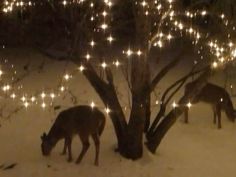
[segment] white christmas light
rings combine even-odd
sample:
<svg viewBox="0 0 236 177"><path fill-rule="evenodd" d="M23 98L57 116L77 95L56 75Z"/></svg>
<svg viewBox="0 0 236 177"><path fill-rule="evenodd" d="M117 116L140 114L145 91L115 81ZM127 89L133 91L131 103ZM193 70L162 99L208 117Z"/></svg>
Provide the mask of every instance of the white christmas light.
<svg viewBox="0 0 236 177"><path fill-rule="evenodd" d="M188 104L187 102L187 106L189 109L192 105L190 101Z"/></svg>
<svg viewBox="0 0 236 177"><path fill-rule="evenodd" d="M95 103L92 101L90 105L92 109L95 107Z"/></svg>
<svg viewBox="0 0 236 177"><path fill-rule="evenodd" d="M176 108L178 106L175 101L174 101L172 105L173 108Z"/></svg>
<svg viewBox="0 0 236 177"><path fill-rule="evenodd" d="M85 68L82 64L78 69L82 72L86 69Z"/></svg>
<svg viewBox="0 0 236 177"><path fill-rule="evenodd" d="M101 65L104 70L107 66L106 62L103 62Z"/></svg>

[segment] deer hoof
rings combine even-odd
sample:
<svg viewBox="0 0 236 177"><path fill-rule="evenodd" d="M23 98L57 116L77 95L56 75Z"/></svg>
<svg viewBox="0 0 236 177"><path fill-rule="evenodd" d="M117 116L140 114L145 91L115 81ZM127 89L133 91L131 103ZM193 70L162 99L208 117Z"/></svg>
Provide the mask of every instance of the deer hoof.
<svg viewBox="0 0 236 177"><path fill-rule="evenodd" d="M79 162L78 160L74 163L78 165L79 163L80 165L80 160Z"/></svg>
<svg viewBox="0 0 236 177"><path fill-rule="evenodd" d="M67 161L69 163L73 161L73 159L72 158L68 158Z"/></svg>

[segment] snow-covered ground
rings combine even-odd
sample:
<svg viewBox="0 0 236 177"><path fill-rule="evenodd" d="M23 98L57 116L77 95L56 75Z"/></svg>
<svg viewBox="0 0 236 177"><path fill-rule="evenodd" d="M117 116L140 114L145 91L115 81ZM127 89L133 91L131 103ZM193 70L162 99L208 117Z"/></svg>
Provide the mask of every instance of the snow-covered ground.
<svg viewBox="0 0 236 177"><path fill-rule="evenodd" d="M144 148L144 158L134 162L123 158L118 154L114 152L116 140L113 128L108 116L106 126L101 138L100 164L99 168L93 165L95 153L94 147L92 143L88 151L81 164L67 163L66 157L60 155L62 148L62 142L59 143L53 151L50 157L43 157L40 148L41 141L40 137L43 132L49 130L58 112L48 108L42 109L40 100L38 105L29 107L20 111L8 120L1 119L0 136L0 177L75 177L79 176L84 177L152 177L156 176L165 177L235 177L236 173L236 125L228 121L224 114L222 120L222 129L219 131L213 123L213 117L211 108L207 105L203 104L194 105L190 112L190 123L187 125L183 123L182 116L171 129L163 140L155 155L151 154ZM46 65L42 73L35 72L21 82L24 86L24 92L29 94L35 91L42 91L46 88L56 88L59 79L63 72L65 66L65 62L51 61L46 59ZM104 107L96 94L84 77L79 73L69 81L68 85L72 91L78 98L78 104L89 104L92 100L102 109ZM9 63L14 63L17 71L29 60L33 61L33 65L37 66L46 58L33 52L13 50L1 52L0 60L9 59ZM81 149L81 145L78 138L75 136L72 149L74 159L77 157ZM55 98L55 105L62 105L62 109L72 105L69 97L64 100L60 98ZM126 92L125 85L119 85L121 91L120 96L126 105L125 96ZM184 70L179 67L170 77L170 81L180 74ZM18 163L14 168L7 170L2 169L14 163ZM19 103L8 100L10 109ZM66 71L70 72L76 66L68 64ZM0 103L3 104L4 100L3 98ZM234 99L234 106L236 102L236 99ZM121 76L117 78L121 80Z"/></svg>

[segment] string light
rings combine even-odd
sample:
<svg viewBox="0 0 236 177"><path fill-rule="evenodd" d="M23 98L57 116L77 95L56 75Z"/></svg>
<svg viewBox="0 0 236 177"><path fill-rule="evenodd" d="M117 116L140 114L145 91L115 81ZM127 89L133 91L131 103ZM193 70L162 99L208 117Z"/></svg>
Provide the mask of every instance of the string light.
<svg viewBox="0 0 236 177"><path fill-rule="evenodd" d="M114 39L111 35L106 39L111 43L115 40Z"/></svg>
<svg viewBox="0 0 236 177"><path fill-rule="evenodd" d="M114 63L115 66L118 67L120 66L120 63L117 59Z"/></svg>
<svg viewBox="0 0 236 177"><path fill-rule="evenodd" d="M138 56L141 56L142 54L141 50L138 50L137 53Z"/></svg>
<svg viewBox="0 0 236 177"><path fill-rule="evenodd" d="M36 100L36 99L33 95L31 98L31 102L35 102Z"/></svg>
<svg viewBox="0 0 236 177"><path fill-rule="evenodd" d="M25 108L28 108L29 107L29 103L27 102L24 103Z"/></svg>
<svg viewBox="0 0 236 177"><path fill-rule="evenodd" d="M92 101L90 105L92 109L95 107L95 103Z"/></svg>
<svg viewBox="0 0 236 177"><path fill-rule="evenodd" d="M55 98L55 94L53 93L51 93L50 96L53 100Z"/></svg>
<svg viewBox="0 0 236 177"><path fill-rule="evenodd" d="M175 101L172 103L172 107L175 108L178 106Z"/></svg>
<svg viewBox="0 0 236 177"><path fill-rule="evenodd" d="M106 109L105 107L105 112L108 114L112 111L107 107Z"/></svg>
<svg viewBox="0 0 236 177"><path fill-rule="evenodd" d="M24 102L26 101L26 97L24 96L22 96L21 101Z"/></svg>
<svg viewBox="0 0 236 177"><path fill-rule="evenodd" d="M103 62L101 65L104 70L107 66L106 62Z"/></svg>
<svg viewBox="0 0 236 177"><path fill-rule="evenodd" d="M46 96L47 95L43 92L42 91L41 97L43 100Z"/></svg>
<svg viewBox="0 0 236 177"><path fill-rule="evenodd" d="M143 13L146 15L152 14L151 15L157 14L163 17L163 24L158 27L158 22L154 25L159 28L156 36L155 34L153 40L150 40L151 46L164 47L166 40L170 41L178 31L181 35L188 34L194 42L192 43L196 44L196 42L202 38L206 37L209 34L200 33L198 29L191 26L186 21L182 21L178 17L179 13L181 17L183 14L176 11L173 7L174 0L168 0L161 2L156 0L154 1L155 5L154 12L152 10L150 2L145 0L135 3L138 5L143 7ZM233 49L234 45L232 42L226 43L228 42L223 43L223 44L216 40L212 40L209 45L211 49L210 48L210 53L214 55L216 58L212 65L213 68L216 68L226 62L235 58L236 58L236 49ZM93 21L100 17L104 18L103 24L99 23L100 27L95 27L94 30L96 32L101 31L100 28L106 30L110 27L108 22L104 19L110 16L108 9L112 6L112 2L109 0L103 0L105 6L105 10L92 14L90 20ZM23 1L14 0L10 1L4 1L3 12L7 13L12 11L14 8L16 6L23 9L24 8L35 5L35 3ZM194 17L201 16L203 17L211 13L205 10L196 11L187 11L183 13L188 18L194 21ZM64 6L74 4L78 4L82 5L85 0L79 0L73 1L65 0L61 0L59 4ZM140 56L142 55L142 51L140 50L134 52L129 48L125 53L129 57L134 54ZM218 16L223 22L227 26L229 23L226 16L223 14L218 14ZM1 89L5 92L9 91L12 87L9 85L4 85ZM111 43L115 40L111 35L104 39ZM110 63L104 62L100 64L102 68L106 68ZM117 67L118 67L122 64L118 60L112 63ZM76 68L76 70L83 71L86 69L82 64L80 67ZM66 74L64 77L65 80L69 80L73 75ZM65 91L65 87L61 86L59 89L52 89L59 91ZM31 101L34 103L39 96L31 97ZM92 47L95 47L95 42L93 40L88 44ZM94 3L89 1L89 8L94 8ZM27 98L24 96L21 98L23 102L28 103ZM163 26L171 27L169 31L163 30ZM41 94L41 98L45 99L46 95L44 92ZM10 98L16 98L16 94L11 93ZM88 54L84 57L88 60L92 57ZM55 98L56 94L52 93L50 95L51 98ZM230 53L230 57L225 55L226 51ZM3 76L3 71L0 69L0 76ZM173 107L178 106L174 101ZM186 105L191 107L191 102ZM228 34L229 40L232 35ZM161 3L168 3L167 6ZM99 46L98 40L96 41L98 45ZM231 28L235 30L235 27ZM200 51L198 54L200 55ZM156 103L160 103L156 101ZM230 49L226 48L229 47ZM45 105L46 108L46 102Z"/></svg>
<svg viewBox="0 0 236 177"><path fill-rule="evenodd" d="M65 91L65 87L63 86L61 86L60 89L61 92Z"/></svg>
<svg viewBox="0 0 236 177"><path fill-rule="evenodd" d="M78 68L80 72L83 72L85 69L86 68L82 65Z"/></svg>
<svg viewBox="0 0 236 177"><path fill-rule="evenodd" d="M44 101L41 105L41 106L43 109L47 107L45 106L47 106L45 102Z"/></svg>
<svg viewBox="0 0 236 177"><path fill-rule="evenodd" d="M190 108L192 107L192 105L190 101L188 104L187 102L187 107Z"/></svg>
<svg viewBox="0 0 236 177"><path fill-rule="evenodd" d="M101 26L102 29L105 30L109 27L108 26L106 23L103 23Z"/></svg>
<svg viewBox="0 0 236 177"><path fill-rule="evenodd" d="M17 94L13 93L9 96L13 99L17 98L16 97L16 95Z"/></svg>
<svg viewBox="0 0 236 177"><path fill-rule="evenodd" d="M132 55L133 53L134 52L130 49L128 49L126 53L128 57Z"/></svg>
<svg viewBox="0 0 236 177"><path fill-rule="evenodd" d="M93 48L95 46L95 42L92 40L90 43L90 44Z"/></svg>

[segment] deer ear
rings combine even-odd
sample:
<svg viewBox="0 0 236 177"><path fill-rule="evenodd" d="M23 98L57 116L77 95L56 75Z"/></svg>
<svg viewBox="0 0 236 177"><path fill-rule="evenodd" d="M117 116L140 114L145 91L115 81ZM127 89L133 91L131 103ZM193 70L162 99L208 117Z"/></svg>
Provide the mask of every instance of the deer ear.
<svg viewBox="0 0 236 177"><path fill-rule="evenodd" d="M44 132L42 136L41 137L42 140L45 140L46 136L47 136L45 132Z"/></svg>

